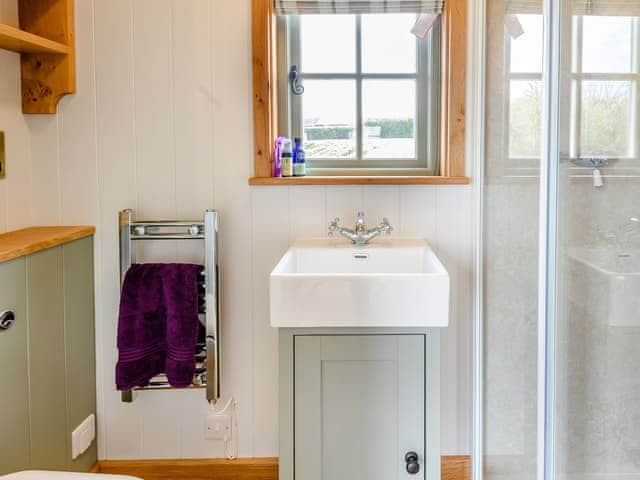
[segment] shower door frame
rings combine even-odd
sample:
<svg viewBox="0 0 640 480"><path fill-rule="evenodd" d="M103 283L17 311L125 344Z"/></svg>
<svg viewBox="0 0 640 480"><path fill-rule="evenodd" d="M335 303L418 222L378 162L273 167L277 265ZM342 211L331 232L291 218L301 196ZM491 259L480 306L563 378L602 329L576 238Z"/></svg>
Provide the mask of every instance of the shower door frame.
<svg viewBox="0 0 640 480"><path fill-rule="evenodd" d="M561 94L561 44L563 0L544 0L543 5L544 42L543 65L543 122L542 152L540 170L539 272L538 279L538 372L537 391L538 405L537 434L537 480L554 480L556 476L556 393L557 317L558 294L557 281L559 190L558 190L561 155L560 138L561 131L560 116Z"/></svg>
<svg viewBox="0 0 640 480"><path fill-rule="evenodd" d="M540 174L539 258L538 267L538 327L537 424L537 480L556 480L556 384L557 288L559 169L561 158L560 144L561 38L563 0L543 0L544 44L543 79L543 129ZM480 102L475 106L477 110L474 157L476 212L475 218L476 248L475 271L475 309L473 343L474 347L473 387L472 479L483 480L484 390L484 368L483 245L483 194L485 154L484 147L484 104ZM478 97L484 99L484 78L486 26L486 0L479 0L474 16L478 30L476 37L482 51L476 58L482 65L477 72L483 77L478 83Z"/></svg>

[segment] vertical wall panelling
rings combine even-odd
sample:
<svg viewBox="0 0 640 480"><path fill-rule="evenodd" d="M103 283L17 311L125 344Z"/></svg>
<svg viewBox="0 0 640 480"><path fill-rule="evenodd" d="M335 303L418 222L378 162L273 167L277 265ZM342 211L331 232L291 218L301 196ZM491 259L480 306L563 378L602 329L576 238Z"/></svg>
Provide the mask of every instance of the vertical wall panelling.
<svg viewBox="0 0 640 480"><path fill-rule="evenodd" d="M84 66L77 73L77 87L79 94L69 95L63 99L64 105L58 117L58 138L61 169L60 173L62 217L62 224L91 224L97 217L96 128L94 55L93 36L93 2L85 0L76 3L76 29L75 33L76 51L76 61Z"/></svg>
<svg viewBox="0 0 640 480"><path fill-rule="evenodd" d="M59 146L58 139L58 116L44 115L30 115L25 117L28 125L30 137L32 173L32 190L31 194L33 215L32 213L33 223L37 225L54 225L62 223L62 213L60 175L61 175Z"/></svg>
<svg viewBox="0 0 640 480"><path fill-rule="evenodd" d="M119 294L118 254L116 213L125 207L135 208L140 218L196 217L210 205L221 212L221 248L224 282L222 292L222 400L233 394L239 402L240 457L277 456L277 333L269 327L268 274L280 256L297 236L324 235L328 221L338 215L346 225L354 222L356 211L365 209L369 223L387 215L399 234L423 235L433 244L452 274L452 327L442 334L443 449L447 453L468 453L464 433L468 427L466 389L470 379L464 335L468 335L470 294L468 280L471 250L469 227L470 198L469 187L247 187L252 170L251 16L249 0L76 0L79 93L62 99L57 116L26 120L28 141L21 149L30 154L34 169L32 189L29 161L21 174L31 196L18 192L20 217L6 218L15 208L4 206L8 182L0 182L0 230L28 219L32 198L36 223L88 223L96 225L96 321L100 457L112 459L154 457L223 457L222 443L203 439L204 417L209 408L201 391L141 392L133 404L123 404L114 388L115 343ZM147 260L198 260L200 246L156 242L142 253ZM18 60L0 51L0 65L16 65L8 92L0 82L0 119L4 114L6 94L18 113L20 109ZM10 117L12 128L20 129L23 115ZM9 157L9 169L23 168Z"/></svg>
<svg viewBox="0 0 640 480"><path fill-rule="evenodd" d="M252 260L251 191L246 182L252 174L252 132L251 39L250 31L251 1L224 1L210 0L211 50L213 81L209 91L213 114L213 151L215 206L221 213L221 248L224 282L222 292L222 390L224 397L233 393L238 401L240 437L240 456L250 457L257 455L253 448L254 402L253 345L255 335L252 326ZM219 448L211 453L221 452L220 446L213 442ZM277 452L277 445L273 445L272 453Z"/></svg>
<svg viewBox="0 0 640 480"><path fill-rule="evenodd" d="M337 217L340 219L344 226L355 222L357 211L364 209L363 187L356 186L337 187L331 186L326 187L325 214L325 221L327 225L331 221Z"/></svg>
<svg viewBox="0 0 640 480"><path fill-rule="evenodd" d="M187 9L182 0L172 0L172 20L173 42L172 50L174 130L175 140L175 155L176 213L178 218L198 218L206 208L211 208L213 204L213 191L211 185L213 177L212 146L211 134L212 120L211 85L212 69L210 51L210 26L208 20L210 13L209 0L191 0Z"/></svg>
<svg viewBox="0 0 640 480"><path fill-rule="evenodd" d="M397 221L398 229L406 235L415 236L420 236L426 238L431 242L436 238L436 221L437 201L436 188L421 186L407 186L400 189L399 217Z"/></svg>
<svg viewBox="0 0 640 480"><path fill-rule="evenodd" d="M6 51L0 50L0 71L2 77L0 83L0 130L5 132L7 168L7 177L0 181L0 232L23 227L31 224L31 174L29 136L28 124L21 112L21 97L20 58L18 54ZM13 0L0 0L0 22L14 26L18 24L17 2Z"/></svg>
<svg viewBox="0 0 640 480"><path fill-rule="evenodd" d="M400 219L399 209L400 191L400 187L396 186L377 186L373 187L366 187L363 191L363 207L366 214L367 225L372 226L377 225L381 221L383 217L387 217L394 228L398 231ZM350 219L347 223L350 226L354 219Z"/></svg>
<svg viewBox="0 0 640 480"><path fill-rule="evenodd" d="M470 207L471 189L466 187L438 188L436 223L437 233L435 244L436 251L449 272L451 285L450 296L450 326L442 332L441 339L442 344L441 355L442 418L441 430L443 454L447 455L459 450L461 445L466 449L468 444L469 429L468 406L469 398L467 386L470 380L468 348L464 342L460 342L461 336L470 335L471 313L470 309L471 295L470 289L472 256ZM464 382L458 380L465 377ZM461 209L461 205L468 206Z"/></svg>
<svg viewBox="0 0 640 480"><path fill-rule="evenodd" d="M295 186L290 188L290 195L289 202L291 215L290 232L290 243L294 241L298 237L304 236L309 237L321 237L326 235L327 229L326 215L325 208L326 190L324 186L308 187L299 187Z"/></svg>
<svg viewBox="0 0 640 480"><path fill-rule="evenodd" d="M253 273L253 340L254 364L253 368L254 386L254 441L253 448L256 456L270 456L278 443L278 420L275 414L278 410L278 383L277 379L278 365L278 338L277 331L269 326L269 274L276 262L288 248L289 242L290 214L290 203L289 188L275 187L252 189L253 223L253 240L252 251Z"/></svg>
<svg viewBox="0 0 640 480"><path fill-rule="evenodd" d="M133 5L133 55L136 146L137 160L138 214L143 218L160 218L167 215L175 216L176 177L174 125L173 78L172 52L173 30L171 14L171 0L134 0Z"/></svg>
<svg viewBox="0 0 640 480"><path fill-rule="evenodd" d="M102 294L97 300L97 311L102 314L102 320L97 325L98 408L100 413L98 417L99 451L100 458L133 458L141 456L141 419L139 402L122 408L119 394L114 391L115 376L113 367L116 356L115 344L120 278L119 280L117 212L125 208L136 208L137 164L136 160L133 55L132 0L114 0L109 2L95 1L94 23L96 83L97 141L97 154L99 209L97 237L101 246L98 263L102 274L96 283Z"/></svg>

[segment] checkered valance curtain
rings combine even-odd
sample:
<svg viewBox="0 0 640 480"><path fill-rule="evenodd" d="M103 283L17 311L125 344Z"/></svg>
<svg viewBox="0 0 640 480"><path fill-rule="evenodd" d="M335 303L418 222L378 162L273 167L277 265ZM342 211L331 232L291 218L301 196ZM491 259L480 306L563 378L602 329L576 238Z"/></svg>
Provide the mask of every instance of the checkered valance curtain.
<svg viewBox="0 0 640 480"><path fill-rule="evenodd" d="M331 14L356 14L379 13L429 13L438 14L442 12L445 0L274 0L276 14L281 15Z"/></svg>
<svg viewBox="0 0 640 480"><path fill-rule="evenodd" d="M617 16L640 16L640 0L564 0L565 4L570 4L572 15L578 15ZM543 7L543 0L507 0L507 13L519 14L536 13L542 13Z"/></svg>
<svg viewBox="0 0 640 480"><path fill-rule="evenodd" d="M587 15L610 16L640 16L640 0L574 0L572 7L574 15Z"/></svg>
<svg viewBox="0 0 640 480"><path fill-rule="evenodd" d="M508 0L506 3L506 9L507 13L514 14L541 14L543 9L542 0Z"/></svg>

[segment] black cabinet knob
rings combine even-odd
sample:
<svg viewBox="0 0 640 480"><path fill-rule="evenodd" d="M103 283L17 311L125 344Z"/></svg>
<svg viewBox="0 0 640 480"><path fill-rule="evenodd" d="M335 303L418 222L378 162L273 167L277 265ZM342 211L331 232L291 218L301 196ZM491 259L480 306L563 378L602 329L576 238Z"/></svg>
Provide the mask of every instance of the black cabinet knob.
<svg viewBox="0 0 640 480"><path fill-rule="evenodd" d="M417 474L420 470L420 466L418 462L418 454L412 451L405 454L405 459L406 465L406 469L408 473L413 475Z"/></svg>

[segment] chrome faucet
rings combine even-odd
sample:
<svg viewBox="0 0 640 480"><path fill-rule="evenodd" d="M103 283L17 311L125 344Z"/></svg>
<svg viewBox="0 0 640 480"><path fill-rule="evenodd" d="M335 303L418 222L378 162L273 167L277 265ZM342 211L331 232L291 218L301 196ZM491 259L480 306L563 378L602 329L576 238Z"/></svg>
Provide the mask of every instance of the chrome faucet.
<svg viewBox="0 0 640 480"><path fill-rule="evenodd" d="M336 218L329 224L328 235L331 236L338 234L349 239L352 243L360 246L368 244L372 239L384 233L388 235L393 231L393 229L386 218L383 219L379 226L371 229L367 229L365 223L365 216L364 212L358 212L356 224L354 229L345 228L340 225L340 219Z"/></svg>

